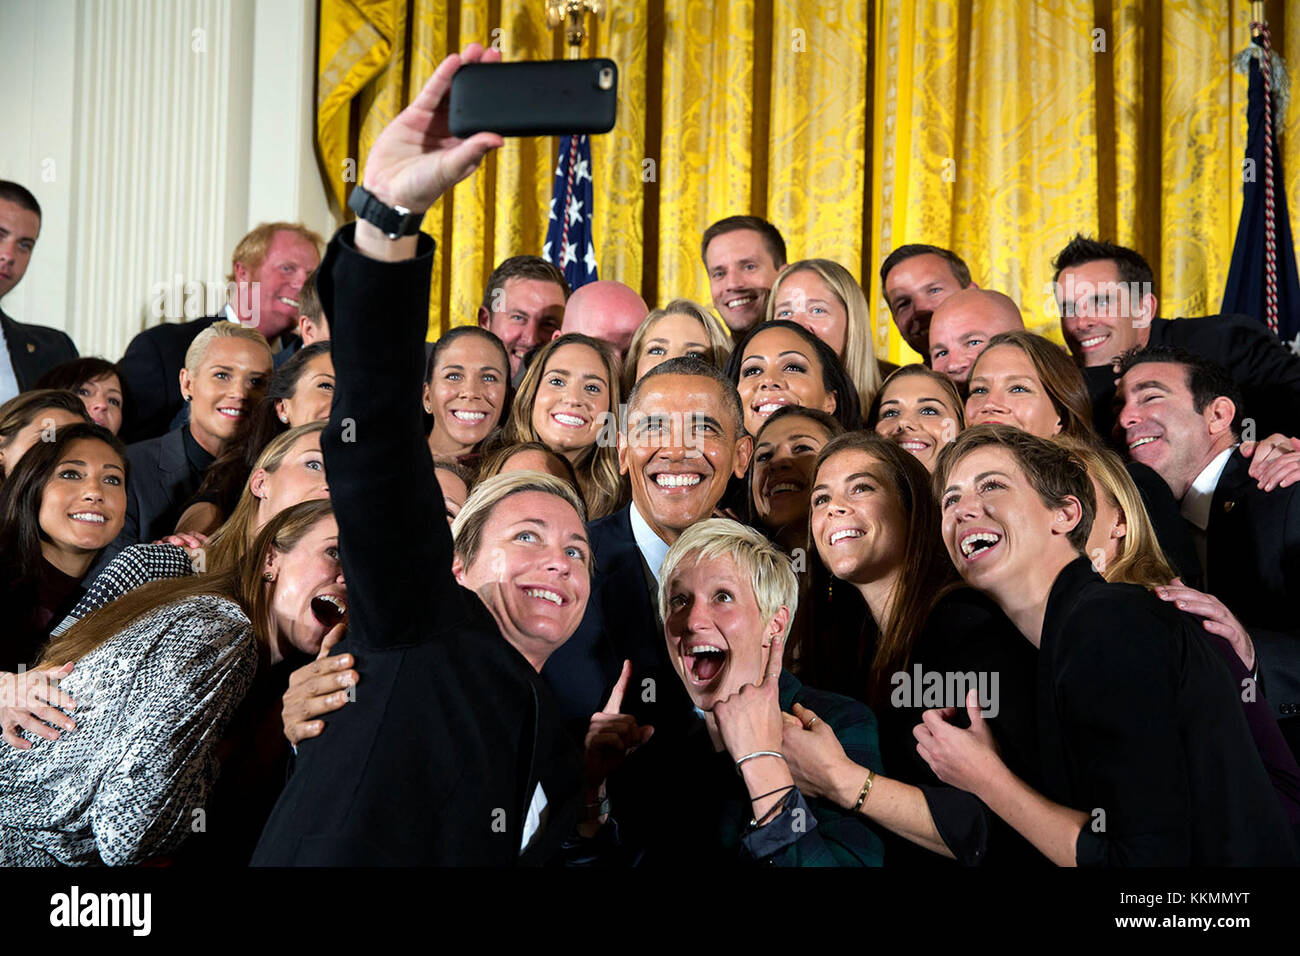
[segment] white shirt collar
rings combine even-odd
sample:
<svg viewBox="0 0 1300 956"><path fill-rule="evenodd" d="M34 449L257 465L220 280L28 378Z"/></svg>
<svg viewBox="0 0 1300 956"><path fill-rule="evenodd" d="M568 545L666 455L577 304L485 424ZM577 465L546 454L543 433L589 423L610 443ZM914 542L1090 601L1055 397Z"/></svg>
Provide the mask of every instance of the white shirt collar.
<svg viewBox="0 0 1300 956"><path fill-rule="evenodd" d="M632 529L635 542L658 584L660 569L667 555L670 546L657 535L641 515L634 501L630 508Z"/></svg>
<svg viewBox="0 0 1300 956"><path fill-rule="evenodd" d="M227 303L223 311L224 318L228 321L238 324L241 324L237 314L231 305ZM274 340L267 340L273 354L278 354L283 346L283 341L281 336L277 336Z"/></svg>
<svg viewBox="0 0 1300 956"><path fill-rule="evenodd" d="M1213 498L1218 483L1229 459L1237 447L1235 445L1220 452L1202 471L1195 479L1182 500L1180 510L1184 518L1202 531L1207 529Z"/></svg>

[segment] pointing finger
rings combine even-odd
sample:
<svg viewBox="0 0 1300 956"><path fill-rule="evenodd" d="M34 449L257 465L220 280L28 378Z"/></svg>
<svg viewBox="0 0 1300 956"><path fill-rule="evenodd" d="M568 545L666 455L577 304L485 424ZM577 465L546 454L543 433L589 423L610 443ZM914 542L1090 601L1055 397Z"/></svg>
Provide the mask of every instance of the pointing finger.
<svg viewBox="0 0 1300 956"><path fill-rule="evenodd" d="M631 660L625 660L619 677L602 711L604 713L620 713L623 701L631 674Z"/></svg>

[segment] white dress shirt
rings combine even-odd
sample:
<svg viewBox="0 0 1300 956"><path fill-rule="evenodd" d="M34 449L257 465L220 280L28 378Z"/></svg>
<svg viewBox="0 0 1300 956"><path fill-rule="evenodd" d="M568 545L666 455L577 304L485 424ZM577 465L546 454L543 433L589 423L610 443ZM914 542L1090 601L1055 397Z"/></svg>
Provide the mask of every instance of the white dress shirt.
<svg viewBox="0 0 1300 956"><path fill-rule="evenodd" d="M0 332L0 405L19 394L21 390L11 358L9 346L5 336Z"/></svg>
<svg viewBox="0 0 1300 956"><path fill-rule="evenodd" d="M630 509L632 530L635 542L645 561L654 576L656 583L659 583L659 572L668 552L670 545L662 540L651 528L639 511L634 501Z"/></svg>

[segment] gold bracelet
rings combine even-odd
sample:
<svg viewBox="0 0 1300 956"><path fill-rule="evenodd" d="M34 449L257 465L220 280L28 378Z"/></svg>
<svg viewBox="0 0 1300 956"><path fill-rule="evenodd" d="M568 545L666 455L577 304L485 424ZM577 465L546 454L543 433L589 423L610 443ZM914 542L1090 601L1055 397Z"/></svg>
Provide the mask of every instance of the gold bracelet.
<svg viewBox="0 0 1300 956"><path fill-rule="evenodd" d="M869 770L868 775L855 804L852 810L855 814L860 811L872 788L876 774L874 770Z"/></svg>

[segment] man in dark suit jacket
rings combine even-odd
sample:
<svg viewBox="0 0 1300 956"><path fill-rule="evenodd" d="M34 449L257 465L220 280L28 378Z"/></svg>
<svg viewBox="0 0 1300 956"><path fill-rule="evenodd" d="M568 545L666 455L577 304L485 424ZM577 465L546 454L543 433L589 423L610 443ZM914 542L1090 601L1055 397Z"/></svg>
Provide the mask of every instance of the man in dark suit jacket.
<svg viewBox="0 0 1300 956"><path fill-rule="evenodd" d="M633 501L613 515L591 522L587 528L597 565L586 613L574 636L554 653L542 672L560 703L568 726L579 732L607 698L619 676L624 659L632 661L633 671L624 709L642 725L653 725L659 740L691 714L689 700L668 657L662 622L656 611L657 572L672 543L689 526L712 515L732 476L744 476L752 453L752 438L744 431L742 407L734 385L711 366L690 356L663 362L640 380L628 398L627 430L619 436L619 467L630 479Z"/></svg>
<svg viewBox="0 0 1300 956"><path fill-rule="evenodd" d="M121 435L129 443L157 437L176 425L183 406L178 377L190 342L204 329L221 320L234 321L260 331L272 345L273 352L297 342L291 331L297 323L302 285L319 262L322 238L301 223L274 222L260 225L241 240L232 255L231 298L220 314L178 323L164 323L142 331L131 342L119 364L126 400L127 417Z"/></svg>
<svg viewBox="0 0 1300 956"><path fill-rule="evenodd" d="M0 404L22 391L33 388L36 382L45 372L61 363L78 357L78 352L70 337L60 330L17 322L0 309L0 329L3 333L3 349L7 354L7 363L12 369L12 377L0 368ZM28 190L16 183L0 180L0 300L15 288L24 276L40 230L41 212L38 202Z"/></svg>
<svg viewBox="0 0 1300 956"><path fill-rule="evenodd" d="M1122 246L1076 236L1054 260L1062 332L1084 375L1093 404L1095 428L1104 439L1112 439L1115 426L1116 375L1113 363L1128 349L1151 346L1178 347L1222 367L1240 389L1248 414L1255 419L1253 438L1261 439L1271 434L1300 435L1300 360L1265 326L1242 315L1224 315L1173 319L1158 318L1153 271L1140 253Z"/></svg>
<svg viewBox="0 0 1300 956"><path fill-rule="evenodd" d="M1120 425L1124 428L1130 456L1154 468L1169 485L1189 526L1204 570L1203 589L1221 600L1248 630L1256 645L1264 689L1293 748L1300 735L1300 619L1295 604L1300 591L1300 484L1264 492L1248 473L1250 463L1237 446L1243 409L1239 390L1223 370L1185 351L1163 347L1150 347L1126 356L1122 364Z"/></svg>

